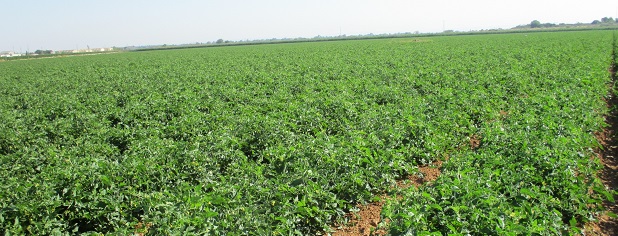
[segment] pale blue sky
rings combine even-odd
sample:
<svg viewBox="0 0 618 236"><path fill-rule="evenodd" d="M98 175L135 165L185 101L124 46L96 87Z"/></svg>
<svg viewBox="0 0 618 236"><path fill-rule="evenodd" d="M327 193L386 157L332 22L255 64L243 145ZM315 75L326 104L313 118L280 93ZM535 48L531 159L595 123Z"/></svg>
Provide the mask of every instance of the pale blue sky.
<svg viewBox="0 0 618 236"><path fill-rule="evenodd" d="M407 0L264 0L260 1L218 0L166 0L107 0L103 1L87 0L0 0L0 51L21 51L41 49L65 49L139 45L176 44L214 41L218 39L234 40L326 36L368 34L407 32L439 32L445 29L464 31L497 28L510 28L536 19L542 22L561 23L591 22L604 16L618 17L618 1L612 0L561 1L521 0L516 1L480 0L453 1L449 0Z"/></svg>

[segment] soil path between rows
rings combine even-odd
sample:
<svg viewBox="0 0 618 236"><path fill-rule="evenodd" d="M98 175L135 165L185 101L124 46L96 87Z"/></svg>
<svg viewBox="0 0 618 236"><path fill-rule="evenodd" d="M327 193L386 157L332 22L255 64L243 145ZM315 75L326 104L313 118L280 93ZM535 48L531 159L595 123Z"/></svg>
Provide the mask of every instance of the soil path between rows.
<svg viewBox="0 0 618 236"><path fill-rule="evenodd" d="M386 200L397 196L389 196L385 194L380 196L381 200L365 205L358 205L359 211L357 212L349 212L346 216L349 220L347 224L343 225L336 225L332 228L335 232L330 235L335 236L358 236L381 235L386 235L388 234L387 230L378 228L379 224L384 221L388 224L388 219L381 219L381 212ZM440 169L443 163L443 162L439 160L429 165L419 167L419 171L420 175L409 175L406 179L397 181L397 188L403 189L412 187L417 188L424 184L429 184L437 179L441 173Z"/></svg>
<svg viewBox="0 0 618 236"><path fill-rule="evenodd" d="M603 131L596 134L598 140L604 149L598 151L597 155L604 168L598 174L598 176L606 187L613 191L618 190L618 97L613 93L614 85L618 80L616 73L618 70L618 65L615 61L609 69L612 78L612 85L610 88L611 93L609 99L606 99L607 105L610 110L610 114L605 117L605 120L608 125ZM586 225L584 229L585 235L618 235L618 219L609 217L607 213L603 213L598 218L598 222L593 222ZM618 215L618 207L615 201L605 201L603 204L607 211ZM613 197L618 200L618 194Z"/></svg>

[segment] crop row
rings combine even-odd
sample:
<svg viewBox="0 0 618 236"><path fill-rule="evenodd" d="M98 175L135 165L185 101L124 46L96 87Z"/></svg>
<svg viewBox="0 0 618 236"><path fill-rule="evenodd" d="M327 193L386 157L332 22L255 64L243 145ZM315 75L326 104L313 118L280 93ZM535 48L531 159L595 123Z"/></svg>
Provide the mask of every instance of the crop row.
<svg viewBox="0 0 618 236"><path fill-rule="evenodd" d="M590 161L597 143L592 133L604 127L603 115L607 113L603 100L610 79L606 71L611 59L612 32L574 32L470 36L330 42L156 51L0 63L0 197L0 233L23 234L81 233L218 234L310 234L326 230L359 203L371 202L376 194L392 190L397 180L418 173L418 166L447 158L442 175L433 185L404 191L402 202L392 202L382 214L392 220L391 231L394 235L406 232L477 233L499 234L519 229L525 232L564 232L572 225L589 220L606 191L594 175L600 164ZM473 149L465 146L471 137L480 137L480 147Z"/></svg>
<svg viewBox="0 0 618 236"><path fill-rule="evenodd" d="M394 221L391 225L391 233L398 234L408 233L421 234L435 233L510 234L570 234L579 233L583 223L594 220L600 203L606 199L613 201L613 191L607 191L595 174L602 168L593 151L601 149L593 134L606 126L601 115L607 114L608 86L611 80L607 68L611 65L612 36L608 33L602 41L601 37L585 39L563 34L561 39L548 40L549 44L539 43L525 46L538 53L529 53L532 58L522 61L521 67L496 77L493 83L506 84L513 91L504 94L491 90L492 95L484 98L489 100L496 96L501 97L505 105L499 118L481 120L476 135L481 138L479 147L471 151L453 152L443 168L441 177L431 186L425 186L418 191L410 189L404 191L403 201L391 202L383 214ZM516 47L512 50L500 50L501 57L516 58L523 53Z"/></svg>

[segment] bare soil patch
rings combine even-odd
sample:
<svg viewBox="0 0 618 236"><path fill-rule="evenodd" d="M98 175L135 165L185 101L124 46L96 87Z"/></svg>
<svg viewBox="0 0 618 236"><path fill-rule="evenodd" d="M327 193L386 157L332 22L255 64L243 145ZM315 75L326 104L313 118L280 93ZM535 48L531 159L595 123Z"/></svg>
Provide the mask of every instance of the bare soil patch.
<svg viewBox="0 0 618 236"><path fill-rule="evenodd" d="M469 145L472 150L475 150L480 147L481 143L481 137L475 134L469 137Z"/></svg>
<svg viewBox="0 0 618 236"><path fill-rule="evenodd" d="M331 234L334 236L357 236L380 235L387 235L388 233L386 229L378 228L378 225L383 221L387 224L389 223L388 219L382 219L380 214L386 199L389 199L393 196L382 195L380 201L371 203L367 205L360 205L356 206L360 209L358 212L349 212L346 216L349 220L347 224L343 225L336 225L332 228L335 232ZM439 160L429 165L419 167L419 175L411 175L404 179L397 181L397 187L403 189L414 186L416 188L424 184L430 184L438 178L441 173L442 161ZM395 197L400 198L400 196L396 196Z"/></svg>
<svg viewBox="0 0 618 236"><path fill-rule="evenodd" d="M441 173L440 169L443 163L443 162L439 160L427 166L420 166L419 171L421 175L411 175L406 178L409 181L401 180L397 182L398 187L403 189L408 188L412 186L416 187L420 187L422 184L435 181Z"/></svg>
<svg viewBox="0 0 618 236"><path fill-rule="evenodd" d="M152 227L152 223L146 223L140 222L134 227L135 229L135 234L133 235L139 236L143 236L147 234L150 227Z"/></svg>
<svg viewBox="0 0 618 236"><path fill-rule="evenodd" d="M376 202L363 206L359 206L360 211L354 213L352 212L348 213L346 217L350 219L347 225L336 226L333 230L337 230L331 235L336 236L357 236L380 235L386 235L387 231L383 229L375 230L380 222L382 221L380 214L384 203L384 199L383 201Z"/></svg>

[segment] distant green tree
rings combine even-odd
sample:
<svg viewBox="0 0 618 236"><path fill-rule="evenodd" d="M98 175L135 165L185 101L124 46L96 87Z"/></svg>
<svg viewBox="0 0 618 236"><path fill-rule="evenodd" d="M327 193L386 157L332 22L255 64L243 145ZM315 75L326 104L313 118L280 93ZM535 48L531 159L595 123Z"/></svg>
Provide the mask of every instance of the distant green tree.
<svg viewBox="0 0 618 236"><path fill-rule="evenodd" d="M540 21L536 20L533 20L530 24L531 28L540 28L541 26L541 25Z"/></svg>
<svg viewBox="0 0 618 236"><path fill-rule="evenodd" d="M611 17L603 17L601 20L602 23L613 23L616 21Z"/></svg>
<svg viewBox="0 0 618 236"><path fill-rule="evenodd" d="M593 25L599 24L602 22L598 20L594 20L591 24L595 24Z"/></svg>
<svg viewBox="0 0 618 236"><path fill-rule="evenodd" d="M33 53L41 55L45 55L52 54L52 50L37 50Z"/></svg>
<svg viewBox="0 0 618 236"><path fill-rule="evenodd" d="M223 39L219 39L215 42L218 44L224 43L224 40Z"/></svg>
<svg viewBox="0 0 618 236"><path fill-rule="evenodd" d="M540 25L542 26L540 27L555 27L556 25L557 24L549 23L545 23Z"/></svg>

